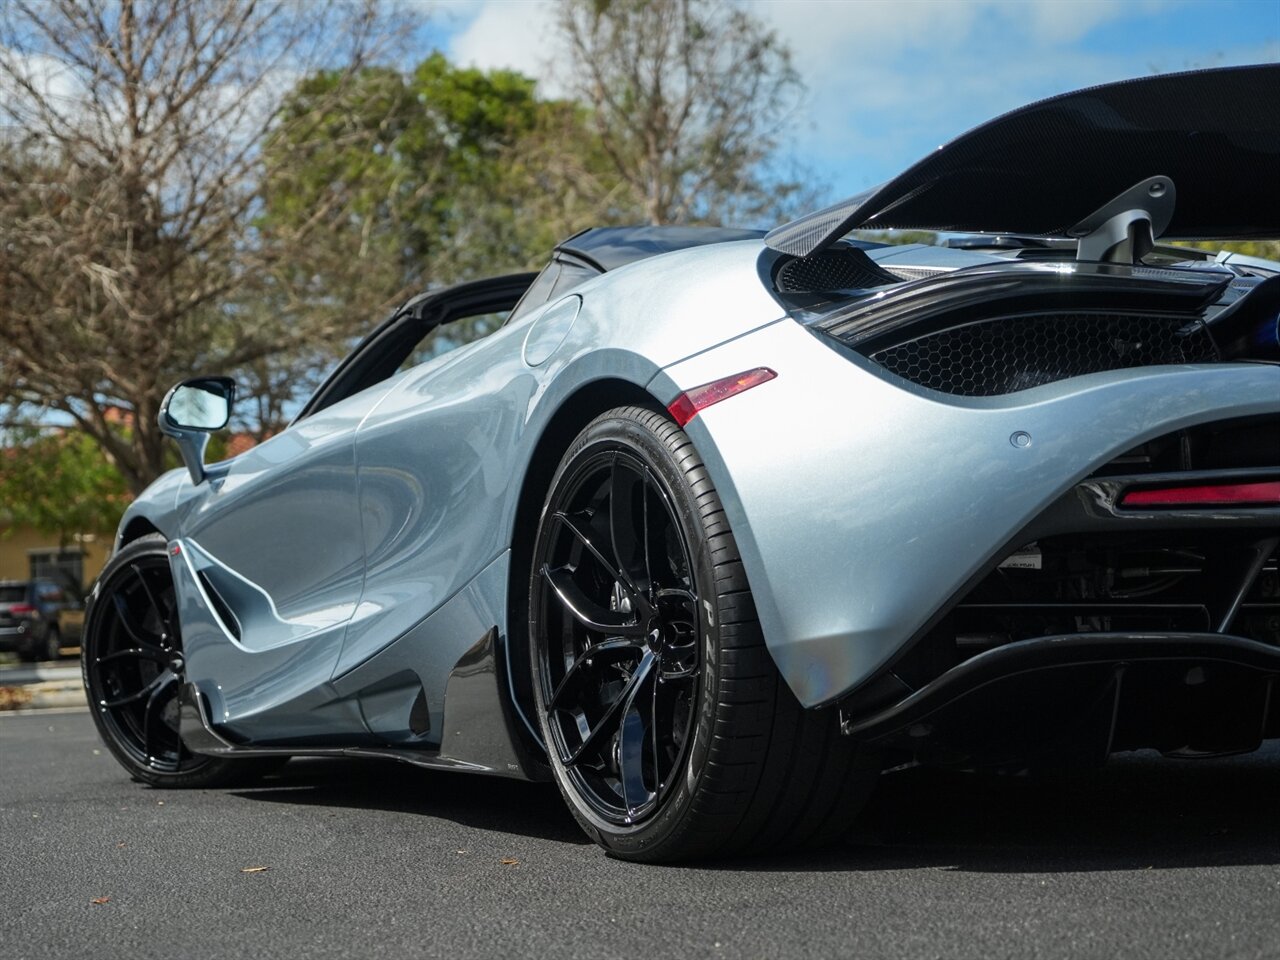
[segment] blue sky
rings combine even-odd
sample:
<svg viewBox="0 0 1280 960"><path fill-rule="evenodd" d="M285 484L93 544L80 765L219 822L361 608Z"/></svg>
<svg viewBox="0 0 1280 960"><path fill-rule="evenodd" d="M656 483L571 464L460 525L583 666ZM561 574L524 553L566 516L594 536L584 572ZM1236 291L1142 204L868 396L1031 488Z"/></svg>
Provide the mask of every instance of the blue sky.
<svg viewBox="0 0 1280 960"><path fill-rule="evenodd" d="M790 149L779 161L783 170L796 164L812 171L834 199L860 191L893 175L932 149L986 119L1032 100L1096 83L1194 67L1280 60L1280 0L739 0L774 27L790 45L809 92L786 119ZM423 36L424 46L437 45L463 64L512 67L539 78L550 93L556 93L550 27L554 14L551 0L439 0Z"/></svg>

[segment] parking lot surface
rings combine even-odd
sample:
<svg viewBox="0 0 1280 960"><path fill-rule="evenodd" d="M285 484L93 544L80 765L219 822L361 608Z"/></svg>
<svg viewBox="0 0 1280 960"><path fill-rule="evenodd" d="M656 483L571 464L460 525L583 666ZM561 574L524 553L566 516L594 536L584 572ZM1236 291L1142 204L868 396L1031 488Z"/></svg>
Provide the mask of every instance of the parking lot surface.
<svg viewBox="0 0 1280 960"><path fill-rule="evenodd" d="M1037 779L910 771L888 775L849 844L827 852L684 867L638 866L611 860L582 837L553 787L419 770L400 765L349 761L294 761L260 787L198 792L155 791L130 782L98 741L87 712L0 716L0 950L6 958L121 957L809 957L1280 957L1280 747L1232 759L1174 763L1146 753L1118 759L1102 770Z"/></svg>

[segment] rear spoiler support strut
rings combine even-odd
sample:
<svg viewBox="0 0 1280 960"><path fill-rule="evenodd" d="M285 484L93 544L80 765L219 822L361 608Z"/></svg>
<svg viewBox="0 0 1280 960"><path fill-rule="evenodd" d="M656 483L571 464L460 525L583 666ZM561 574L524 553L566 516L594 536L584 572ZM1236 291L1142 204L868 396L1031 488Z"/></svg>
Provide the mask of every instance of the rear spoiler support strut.
<svg viewBox="0 0 1280 960"><path fill-rule="evenodd" d="M1069 236L1078 238L1077 260L1135 265L1154 248L1156 239L1164 233L1172 219L1176 202L1176 188L1168 176L1154 176L1141 181L1123 192L1082 220L1068 231Z"/></svg>

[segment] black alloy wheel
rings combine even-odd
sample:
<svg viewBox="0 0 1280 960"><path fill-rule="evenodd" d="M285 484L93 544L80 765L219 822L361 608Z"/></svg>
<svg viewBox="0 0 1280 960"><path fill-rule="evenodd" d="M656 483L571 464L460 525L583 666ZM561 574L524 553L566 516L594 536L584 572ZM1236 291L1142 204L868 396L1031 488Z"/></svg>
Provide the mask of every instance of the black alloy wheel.
<svg viewBox="0 0 1280 960"><path fill-rule="evenodd" d="M780 676L767 651L735 542L714 488L688 436L660 411L628 406L603 414L586 427L563 457L544 502L529 572L529 636L537 717L553 774L571 810L586 832L615 856L642 861L671 861L784 845L790 848L824 842L843 831L880 772L877 760L840 735L834 711L803 711Z"/></svg>
<svg viewBox="0 0 1280 960"><path fill-rule="evenodd" d="M152 534L128 545L112 559L95 585L87 609L81 657L82 672L91 712L105 744L134 778L158 786L208 786L226 782L250 770L253 760L233 760L196 755L185 747L179 733L179 697L185 670L174 586L164 537Z"/></svg>
<svg viewBox="0 0 1280 960"><path fill-rule="evenodd" d="M640 823L656 811L688 743L701 672L700 600L685 539L667 497L644 461L626 449L602 449L579 463L547 521L550 527L537 568L543 582L539 603L549 642L539 648L543 708L552 746L578 793L600 817L619 826Z"/></svg>

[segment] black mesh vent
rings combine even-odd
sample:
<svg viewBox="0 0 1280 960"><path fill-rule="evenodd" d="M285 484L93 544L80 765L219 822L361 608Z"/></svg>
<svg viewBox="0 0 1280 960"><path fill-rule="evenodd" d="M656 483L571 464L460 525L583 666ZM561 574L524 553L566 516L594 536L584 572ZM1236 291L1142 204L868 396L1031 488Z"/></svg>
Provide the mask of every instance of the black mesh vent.
<svg viewBox="0 0 1280 960"><path fill-rule="evenodd" d="M859 249L843 248L822 251L809 257L793 259L784 264L777 276L778 289L785 293L814 293L840 290L863 289L901 282L898 278L878 266Z"/></svg>
<svg viewBox="0 0 1280 960"><path fill-rule="evenodd" d="M872 359L896 374L921 385L953 395L982 396L1005 394L1093 372L1152 365L1215 361L1218 357L1210 336L1200 323L1180 318L1103 314L1057 314L1040 316L1000 318L937 332L869 354Z"/></svg>

